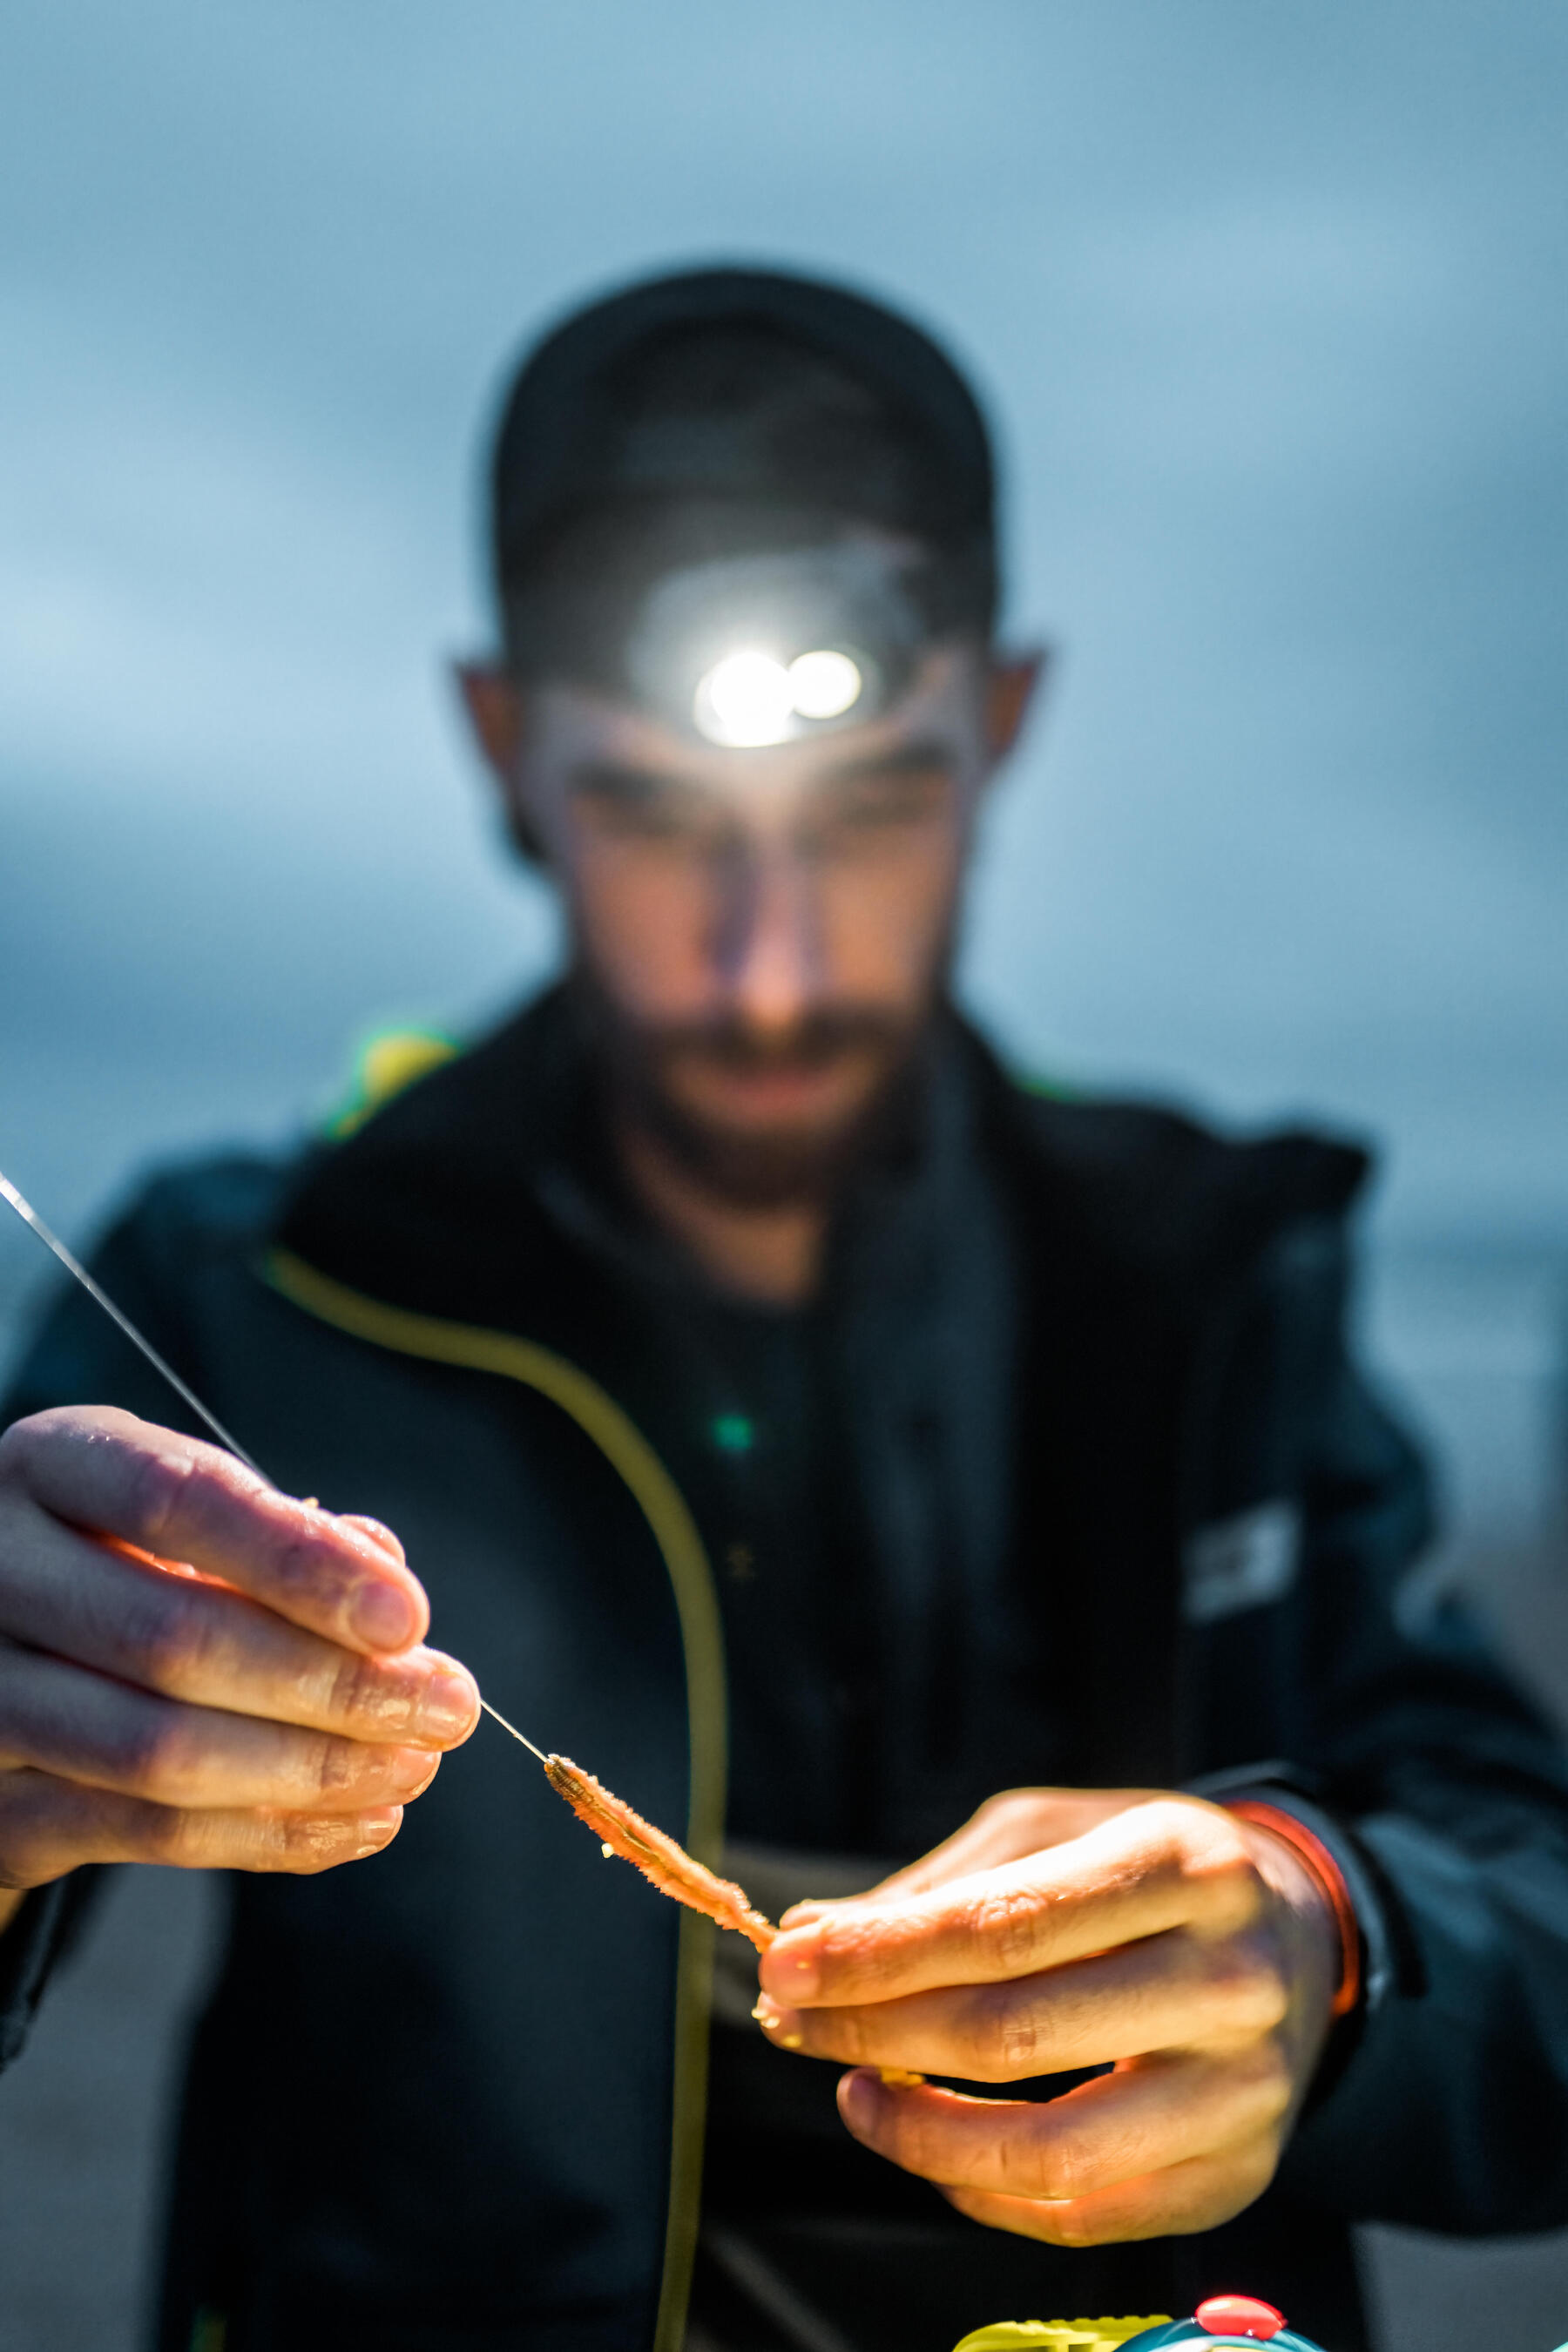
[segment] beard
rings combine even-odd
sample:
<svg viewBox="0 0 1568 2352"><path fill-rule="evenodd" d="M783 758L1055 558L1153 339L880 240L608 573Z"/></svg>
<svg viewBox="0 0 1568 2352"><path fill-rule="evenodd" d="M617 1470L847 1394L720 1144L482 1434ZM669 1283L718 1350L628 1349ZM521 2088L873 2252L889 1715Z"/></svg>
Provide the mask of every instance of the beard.
<svg viewBox="0 0 1568 2352"><path fill-rule="evenodd" d="M935 1018L937 990L911 1013L898 1016L879 1009L846 1007L814 1012L786 1030L760 1031L731 1016L700 1023L659 1024L640 1023L610 1000L590 973L576 971L573 988L606 1084L612 1120L638 1128L708 1192L735 1207L764 1210L827 1203L859 1166L889 1144L908 1117L922 1049ZM681 1094L679 1072L694 1063L737 1077L822 1074L853 1060L862 1065L864 1082L847 1108L817 1120L741 1126L700 1109Z"/></svg>

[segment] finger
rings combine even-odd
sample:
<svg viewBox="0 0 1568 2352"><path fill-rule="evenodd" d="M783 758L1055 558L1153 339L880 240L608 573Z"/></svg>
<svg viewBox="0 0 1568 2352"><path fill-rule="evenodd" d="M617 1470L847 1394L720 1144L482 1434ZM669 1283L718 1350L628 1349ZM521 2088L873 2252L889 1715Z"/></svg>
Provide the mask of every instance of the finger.
<svg viewBox="0 0 1568 2352"><path fill-rule="evenodd" d="M868 1907L872 1910L929 1891L981 1870L994 1868L1057 1842L1048 1835L1026 1832L1016 1816L994 1812L989 1804L952 1837L916 1862L896 1871L866 1890L846 1896L802 1899L781 1913L780 1927L789 1930L824 1917ZM1042 1798L1051 1792L1033 1791L1026 1794ZM1078 1827L1066 1834L1079 1834Z"/></svg>
<svg viewBox="0 0 1568 2352"><path fill-rule="evenodd" d="M922 1895L884 1903L866 1900L820 1914L780 1934L762 1962L762 1984L783 2005L838 2004L901 1997L929 1987L1003 1980L1160 1934L1197 1919L1213 1928L1245 1926L1261 1908L1264 1892L1240 1825L1218 1808L1188 1798L1161 1798L1118 1813L1067 1844L1001 1868L977 1872Z"/></svg>
<svg viewBox="0 0 1568 2352"><path fill-rule="evenodd" d="M1017 2081L1200 2043L1226 2048L1275 2029L1285 2014L1289 1998L1270 1944L1262 1937L1206 1938L1183 1930L1003 1984L955 1986L852 2007L784 2008L764 1992L753 2011L769 2038L784 2048L854 2065L886 2066L985 2083Z"/></svg>
<svg viewBox="0 0 1568 2352"><path fill-rule="evenodd" d="M363 1533L375 1547L399 1561L405 1560L405 1555L400 1538L382 1521L367 1515L350 1513L338 1515L341 1524Z"/></svg>
<svg viewBox="0 0 1568 2352"><path fill-rule="evenodd" d="M220 1449L103 1407L45 1412L12 1425L0 1441L0 1460L6 1480L58 1519L121 1538L158 1556L174 1559L235 1585L291 1621L357 1650L396 1653L425 1638L429 1612L422 1589L402 1560L358 1526L281 1494Z"/></svg>
<svg viewBox="0 0 1568 2352"><path fill-rule="evenodd" d="M869 2071L850 2072L838 2085L839 2110L852 2136L890 2162L942 2186L1054 2200L1075 2199L1247 2142L1280 2126L1292 2093L1289 2070L1269 2037L1224 2057L1195 2052L1171 2052L1120 2068L1047 2103L984 2099L927 2084L900 2086Z"/></svg>
<svg viewBox="0 0 1568 2352"><path fill-rule="evenodd" d="M849 1902L878 1901L924 1893L979 1871L995 1868L1079 1838L1108 1818L1150 1800L1160 1792L1138 1790L1082 1790L1058 1787L1012 1790L988 1801L957 1832L916 1862L885 1878L865 1895L844 1898Z"/></svg>
<svg viewBox="0 0 1568 2352"><path fill-rule="evenodd" d="M175 1866L309 1874L380 1852L395 1838L404 1818L401 1805L380 1806L340 1815L240 1810L174 1808L68 1782L42 1772L21 1770L0 1773L0 1844L7 1884L21 1887L42 1885L85 1864L132 1862Z"/></svg>
<svg viewBox="0 0 1568 2352"><path fill-rule="evenodd" d="M1279 2159L1278 2141L1267 2136L1242 2147L1194 2158L1141 2180L1127 2181L1068 2200L1040 2200L982 2190L946 2189L942 2192L956 2210L986 2225L1062 2246L1079 2247L1198 2232L1219 2226L1256 2200L1272 2179Z"/></svg>
<svg viewBox="0 0 1568 2352"><path fill-rule="evenodd" d="M174 1571L121 1541L86 1538L39 1514L27 1537L7 1546L5 1580L0 1589L0 1633L167 1696L363 1739L409 1741L447 1748L468 1736L479 1717L478 1692L466 1668L421 1646L389 1659L376 1659L299 1627L231 1588Z"/></svg>
<svg viewBox="0 0 1568 2352"><path fill-rule="evenodd" d="M0 1655L0 1767L29 1766L71 1780L171 1806L244 1808L253 1806L339 1813L409 1800L428 1785L441 1759L428 1748L362 1742L163 1699L53 1658L3 1643Z"/></svg>

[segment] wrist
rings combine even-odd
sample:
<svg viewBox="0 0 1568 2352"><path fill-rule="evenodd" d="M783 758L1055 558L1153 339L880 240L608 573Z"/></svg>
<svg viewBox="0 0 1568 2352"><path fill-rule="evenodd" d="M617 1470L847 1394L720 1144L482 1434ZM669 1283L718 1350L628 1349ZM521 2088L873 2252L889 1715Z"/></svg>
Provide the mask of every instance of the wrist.
<svg viewBox="0 0 1568 2352"><path fill-rule="evenodd" d="M1310 1886L1331 1940L1336 1948L1333 1988L1328 2011L1331 2021L1348 2015L1358 2005L1362 1989L1361 1937L1356 1914L1346 1880L1330 1849L1293 1813L1260 1800L1246 1798L1234 1801L1226 1807L1236 1818L1267 1833L1289 1858L1300 1878Z"/></svg>

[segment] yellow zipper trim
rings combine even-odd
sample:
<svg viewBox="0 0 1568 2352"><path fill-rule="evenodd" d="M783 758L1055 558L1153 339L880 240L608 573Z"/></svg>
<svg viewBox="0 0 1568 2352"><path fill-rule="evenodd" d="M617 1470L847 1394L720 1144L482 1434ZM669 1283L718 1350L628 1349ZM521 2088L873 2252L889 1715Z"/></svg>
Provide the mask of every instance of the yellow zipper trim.
<svg viewBox="0 0 1568 2352"><path fill-rule="evenodd" d="M716 1866L721 1858L727 1766L725 1666L718 1598L704 1546L681 1491L641 1432L602 1387L568 1360L535 1342L484 1328L463 1325L395 1307L349 1288L280 1247L267 1254L264 1271L270 1286L303 1311L352 1336L398 1353L510 1379L543 1395L566 1413L602 1453L637 1500L662 1556L676 1601L685 1664L689 1740L689 1800L686 1843L698 1857ZM699 2226L706 2109L714 1933L713 1923L682 1907L679 1922L670 2177L663 2272L653 2352L681 2352Z"/></svg>

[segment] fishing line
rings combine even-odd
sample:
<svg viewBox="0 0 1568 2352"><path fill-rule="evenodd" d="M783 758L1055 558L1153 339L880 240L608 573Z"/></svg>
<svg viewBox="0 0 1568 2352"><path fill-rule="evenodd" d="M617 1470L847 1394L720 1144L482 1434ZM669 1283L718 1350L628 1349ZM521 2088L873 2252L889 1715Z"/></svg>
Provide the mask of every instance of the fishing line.
<svg viewBox="0 0 1568 2352"><path fill-rule="evenodd" d="M128 1339L228 1452L269 1486L275 1484L204 1403L37 1213L16 1186L0 1171L0 1194L30 1230ZM548 1769L549 1758L480 1696L479 1704L487 1714Z"/></svg>
<svg viewBox="0 0 1568 2352"><path fill-rule="evenodd" d="M752 1906L742 1887L720 1877L567 1758L545 1754L480 1695L480 1708L542 1764L553 1789L601 1840L602 1852L628 1861L662 1893L747 1937L760 1951L767 1948L777 1930ZM265 1484L280 1491L35 1212L15 1184L0 1171L0 1195L226 1449Z"/></svg>
<svg viewBox="0 0 1568 2352"><path fill-rule="evenodd" d="M199 1399L45 1223L11 1181L0 1171L0 1193L21 1219L231 1454L258 1476L265 1477L256 1462Z"/></svg>

